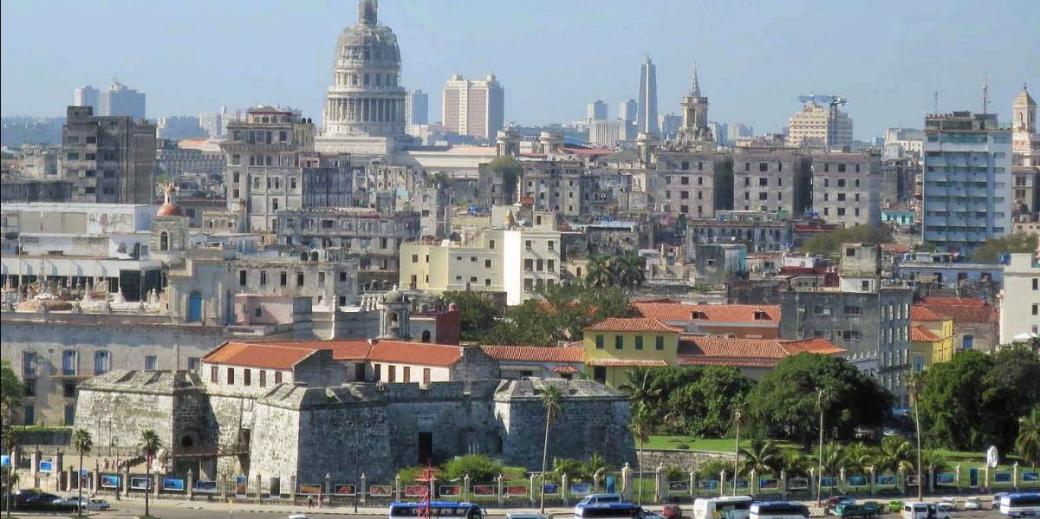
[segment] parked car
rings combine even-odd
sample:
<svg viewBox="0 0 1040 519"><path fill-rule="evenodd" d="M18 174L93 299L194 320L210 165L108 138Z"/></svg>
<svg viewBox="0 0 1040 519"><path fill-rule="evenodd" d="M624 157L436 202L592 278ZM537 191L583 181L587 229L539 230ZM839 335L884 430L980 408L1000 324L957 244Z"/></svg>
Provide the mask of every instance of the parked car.
<svg viewBox="0 0 1040 519"><path fill-rule="evenodd" d="M998 509L1000 506L1001 499L1009 493L1004 492L1000 492L1002 493L997 493L992 496L991 508Z"/></svg>
<svg viewBox="0 0 1040 519"><path fill-rule="evenodd" d="M905 503L903 511L901 515L901 519L950 519L951 515L949 511L941 511L936 504L932 504L921 502L909 502Z"/></svg>
<svg viewBox="0 0 1040 519"><path fill-rule="evenodd" d="M545 519L544 515L536 513L510 513L506 515L506 519Z"/></svg>
<svg viewBox="0 0 1040 519"><path fill-rule="evenodd" d="M935 505L938 512L940 516L947 515L952 515L957 509L956 505L948 502L941 502Z"/></svg>
<svg viewBox="0 0 1040 519"><path fill-rule="evenodd" d="M97 511L105 511L111 509L110 504L106 500L102 499L90 499L86 506L86 510Z"/></svg>
<svg viewBox="0 0 1040 519"><path fill-rule="evenodd" d="M666 519L679 519L683 518L683 512L681 508L677 505L667 505L662 508L661 515Z"/></svg>
<svg viewBox="0 0 1040 519"><path fill-rule="evenodd" d="M639 515L640 519L666 519L662 514L654 512L647 510L642 510Z"/></svg>
<svg viewBox="0 0 1040 519"><path fill-rule="evenodd" d="M851 496L845 495L830 496L825 502L826 509L829 511L834 509L837 506L843 504L855 504L855 498Z"/></svg>
<svg viewBox="0 0 1040 519"><path fill-rule="evenodd" d="M965 499L963 508L966 510L982 510L982 505L980 499L977 497L970 497Z"/></svg>
<svg viewBox="0 0 1040 519"><path fill-rule="evenodd" d="M833 515L844 518L850 517L867 518L876 517L882 513L881 507L875 502L869 501L862 504L848 503L840 503L835 506L832 511Z"/></svg>

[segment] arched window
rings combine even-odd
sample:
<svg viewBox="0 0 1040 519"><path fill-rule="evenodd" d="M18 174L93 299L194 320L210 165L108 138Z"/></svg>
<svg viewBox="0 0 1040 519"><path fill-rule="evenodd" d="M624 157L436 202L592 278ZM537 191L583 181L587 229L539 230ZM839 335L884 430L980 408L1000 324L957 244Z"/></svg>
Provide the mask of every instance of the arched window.
<svg viewBox="0 0 1040 519"><path fill-rule="evenodd" d="M160 243L159 245L160 251L169 251L169 237L167 232L163 231L160 235Z"/></svg>
<svg viewBox="0 0 1040 519"><path fill-rule="evenodd" d="M426 330L422 332L421 341L423 343L430 343L431 341L431 332L428 330Z"/></svg>
<svg viewBox="0 0 1040 519"><path fill-rule="evenodd" d="M94 357L94 369L95 375L101 375L111 370L111 353L105 350L95 352Z"/></svg>

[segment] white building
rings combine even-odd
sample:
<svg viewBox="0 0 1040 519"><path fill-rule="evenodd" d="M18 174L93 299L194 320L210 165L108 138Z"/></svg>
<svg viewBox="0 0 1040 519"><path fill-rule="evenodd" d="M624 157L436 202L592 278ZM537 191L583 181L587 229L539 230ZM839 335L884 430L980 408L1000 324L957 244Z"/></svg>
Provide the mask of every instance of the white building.
<svg viewBox="0 0 1040 519"><path fill-rule="evenodd" d="M1027 253L1016 253L1010 255L1010 261L1004 270L1004 287L1000 294L999 343L1004 344L1040 337L1040 263L1036 255Z"/></svg>
<svg viewBox="0 0 1040 519"><path fill-rule="evenodd" d="M1011 133L1008 129L999 127L996 114L974 114L965 111L926 116L922 205L923 217L923 239L949 251L968 252L988 239L1003 236L1012 231L1012 208Z"/></svg>
<svg viewBox="0 0 1040 519"><path fill-rule="evenodd" d="M484 80L468 80L457 74L445 83L442 99L442 115L444 131L491 141L504 126L504 89L494 75L487 75Z"/></svg>
<svg viewBox="0 0 1040 519"><path fill-rule="evenodd" d="M594 146L607 147L615 147L620 141L625 140L625 121L621 119L614 119L612 120L593 120L588 123L589 137L589 143Z"/></svg>
<svg viewBox="0 0 1040 519"><path fill-rule="evenodd" d="M838 147L851 145L853 136L853 121L848 115L836 107L832 109L811 101L804 104L802 110L790 117L787 142L791 146L820 147Z"/></svg>

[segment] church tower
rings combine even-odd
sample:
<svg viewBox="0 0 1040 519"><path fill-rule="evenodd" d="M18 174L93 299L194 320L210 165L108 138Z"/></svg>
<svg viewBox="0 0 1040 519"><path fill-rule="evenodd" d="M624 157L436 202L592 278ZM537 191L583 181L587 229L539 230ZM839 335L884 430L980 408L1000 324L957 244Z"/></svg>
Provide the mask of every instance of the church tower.
<svg viewBox="0 0 1040 519"><path fill-rule="evenodd" d="M681 130L681 140L688 143L698 141L714 141L711 130L708 126L708 109L709 105L708 98L702 95L699 83L698 72L696 66L694 68L691 89L688 95L684 96L681 103L683 110L683 126Z"/></svg>
<svg viewBox="0 0 1040 519"><path fill-rule="evenodd" d="M1027 85L1023 84L1022 90L1015 100L1012 109L1012 152L1016 163L1027 165L1036 163L1037 157L1040 153L1036 148L1040 143L1040 137L1037 136L1036 121L1037 104L1028 92Z"/></svg>
<svg viewBox="0 0 1040 519"><path fill-rule="evenodd" d="M411 303L408 297L395 286L392 290L383 295L381 303L380 322L380 339L403 340L410 340L410 321Z"/></svg>

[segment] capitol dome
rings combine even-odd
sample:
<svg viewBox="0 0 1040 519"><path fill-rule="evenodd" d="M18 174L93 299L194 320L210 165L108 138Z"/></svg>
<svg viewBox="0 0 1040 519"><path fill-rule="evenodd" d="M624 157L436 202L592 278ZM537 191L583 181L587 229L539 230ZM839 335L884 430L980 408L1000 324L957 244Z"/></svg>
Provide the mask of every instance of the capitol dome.
<svg viewBox="0 0 1040 519"><path fill-rule="evenodd" d="M169 184L164 191L165 197L164 202L157 212L156 217L177 216L184 216L182 211L178 205L176 204L174 199L175 189L172 184Z"/></svg>
<svg viewBox="0 0 1040 519"><path fill-rule="evenodd" d="M324 134L330 136L369 136L388 137L404 135L405 123L405 89L399 84L400 76L401 58L396 36L390 28L378 24L378 2L374 0L358 0L358 23L343 30L337 40L333 70L334 82L327 90L324 114Z"/></svg>

